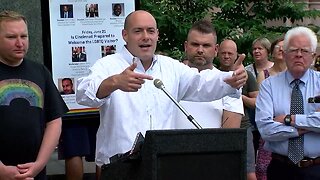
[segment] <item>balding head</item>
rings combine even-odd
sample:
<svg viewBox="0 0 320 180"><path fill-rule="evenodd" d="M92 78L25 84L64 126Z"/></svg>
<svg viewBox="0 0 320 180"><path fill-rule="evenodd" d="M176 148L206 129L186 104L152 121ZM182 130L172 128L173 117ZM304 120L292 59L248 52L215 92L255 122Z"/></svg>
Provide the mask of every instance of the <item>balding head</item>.
<svg viewBox="0 0 320 180"><path fill-rule="evenodd" d="M232 67L237 58L237 47L236 43L233 40L227 39L223 41L220 44L218 52L218 55L220 63L220 69L223 70L227 71L232 70Z"/></svg>
<svg viewBox="0 0 320 180"><path fill-rule="evenodd" d="M234 50L236 53L237 51L237 45L236 44L233 40L229 39L225 39L227 40L223 40L220 44L220 46L219 51L221 49L230 48Z"/></svg>
<svg viewBox="0 0 320 180"><path fill-rule="evenodd" d="M122 32L123 39L126 43L127 50L134 56L139 58L142 62L145 68L148 68L151 64L156 47L158 39L158 31L156 21L154 17L148 12L142 10L138 10L131 13L126 17L124 28Z"/></svg>
<svg viewBox="0 0 320 180"><path fill-rule="evenodd" d="M124 25L124 29L126 30L131 27L130 26L133 21L134 23L136 19L139 18L143 17L145 18L149 18L153 20L156 28L157 28L156 20L155 19L149 12L142 10L136 10L138 11L134 11L129 14L125 19Z"/></svg>

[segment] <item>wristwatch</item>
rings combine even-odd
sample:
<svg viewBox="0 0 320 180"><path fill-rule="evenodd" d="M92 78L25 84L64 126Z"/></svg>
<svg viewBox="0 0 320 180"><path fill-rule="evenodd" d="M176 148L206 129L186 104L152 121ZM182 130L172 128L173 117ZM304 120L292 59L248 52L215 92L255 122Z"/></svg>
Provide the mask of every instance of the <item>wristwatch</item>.
<svg viewBox="0 0 320 180"><path fill-rule="evenodd" d="M291 118L291 114L290 116L289 114L285 116L284 120L284 124L288 126L292 125L291 124L292 119Z"/></svg>

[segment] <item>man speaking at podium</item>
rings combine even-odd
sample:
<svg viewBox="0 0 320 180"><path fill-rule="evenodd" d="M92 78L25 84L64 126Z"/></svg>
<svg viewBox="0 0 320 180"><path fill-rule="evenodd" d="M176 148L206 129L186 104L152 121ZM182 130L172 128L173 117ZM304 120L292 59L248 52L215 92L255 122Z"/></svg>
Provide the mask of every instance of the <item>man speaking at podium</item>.
<svg viewBox="0 0 320 180"><path fill-rule="evenodd" d="M98 60L90 69L90 74L86 77L80 78L78 82L77 93L77 102L83 105L100 108L100 125L97 134L96 163L99 166L109 163L109 158L115 154L127 152L131 147L138 132L144 133L148 130L163 129L172 129L173 125L174 103L167 97L165 93L155 87L153 83L153 79L161 79L168 92L177 100L200 101L212 101L227 95L235 97L239 97L241 93L238 89L244 85L247 79L247 75L241 62L244 58L240 59L233 72L222 72L216 69L210 70L204 70L199 73L197 69L191 68L169 57L154 54L155 52L159 34L155 19L150 13L140 10L130 13L126 18L122 35L126 45L120 51L115 54L104 57Z"/></svg>

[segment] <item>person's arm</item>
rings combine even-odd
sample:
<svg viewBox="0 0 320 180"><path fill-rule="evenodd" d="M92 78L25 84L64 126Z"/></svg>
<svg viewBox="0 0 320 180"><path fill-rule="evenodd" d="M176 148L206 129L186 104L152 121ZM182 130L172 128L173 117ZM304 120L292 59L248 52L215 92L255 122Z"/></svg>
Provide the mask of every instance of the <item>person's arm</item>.
<svg viewBox="0 0 320 180"><path fill-rule="evenodd" d="M274 108L284 108L282 109L275 109L279 112L284 112L286 112L284 107L285 103L280 102L276 102L280 104L274 104L278 96L272 93L273 91L272 87L279 84L271 84L269 77L261 84L258 96L256 100L256 113L255 120L260 133L263 139L267 141L280 141L287 140L290 138L298 136L298 132L296 128L292 126L287 126L280 122L275 121L274 119L275 113L274 115L275 110ZM289 102L290 100L285 99ZM279 81L281 80L283 79L279 79Z"/></svg>
<svg viewBox="0 0 320 180"><path fill-rule="evenodd" d="M265 76L263 71L261 71L263 72L258 74L256 79L258 86L259 88L261 83L265 78Z"/></svg>
<svg viewBox="0 0 320 180"><path fill-rule="evenodd" d="M248 96L242 95L242 99L245 106L250 108L253 109L255 108L256 98L258 94L258 91L252 91L254 92L250 92L249 91Z"/></svg>
<svg viewBox="0 0 320 180"><path fill-rule="evenodd" d="M5 176L5 166L0 160L0 178L4 178Z"/></svg>
<svg viewBox="0 0 320 180"><path fill-rule="evenodd" d="M18 167L21 174L15 177L20 178L34 177L45 167L49 160L51 155L56 147L58 143L61 132L62 121L60 117L56 119L51 121L46 124L46 126L43 138L39 152L36 160L37 161L24 164L20 164L16 167Z"/></svg>
<svg viewBox="0 0 320 180"><path fill-rule="evenodd" d="M134 63L131 65L120 74L114 75L109 77L104 80L103 80L98 89L96 96L100 99L104 98L108 96L113 92L118 89L119 89L125 92L137 92L142 86L142 85L145 81L145 79L151 80L153 79L151 76L143 74L135 73L134 70L138 64Z"/></svg>
<svg viewBox="0 0 320 180"><path fill-rule="evenodd" d="M253 74L249 71L247 71L248 75L248 79L246 85L246 92L248 92L244 95L242 95L242 99L245 106L249 108L253 109L255 108L256 98L258 94L258 85L255 78L254 78Z"/></svg>
<svg viewBox="0 0 320 180"><path fill-rule="evenodd" d="M303 114L299 114L295 115L292 119L293 119L292 125L300 130L303 129L308 131L317 132L315 133L320 133L320 112L313 112L307 115Z"/></svg>
<svg viewBox="0 0 320 180"><path fill-rule="evenodd" d="M112 76L111 76L103 80L100 85L98 89L97 94L96 93L97 98L102 99L109 96L113 92L118 89L120 89L117 86L117 79L116 81L118 75L114 75Z"/></svg>
<svg viewBox="0 0 320 180"><path fill-rule="evenodd" d="M59 141L59 139L61 132L62 120L61 118L57 118L57 119L51 121L46 124L46 128L44 134L44 135L40 149L39 153L38 154L36 162L39 162L44 167L47 163L52 153L56 147Z"/></svg>
<svg viewBox="0 0 320 180"><path fill-rule="evenodd" d="M103 67L103 61L98 61L94 66L90 68L91 73L87 77L83 77L78 79L77 87L76 98L77 103L83 105L91 107L99 107L105 103L108 99L108 98L113 92L117 90L121 90L127 92L136 92L141 86L145 81L145 79L152 80L152 76L150 76L145 74L135 73L134 70L137 65L138 64L134 63L128 67L120 74L109 75Z"/></svg>
<svg viewBox="0 0 320 180"><path fill-rule="evenodd" d="M303 114L291 115L291 121L290 126L297 128L299 135L301 135L311 131L318 133L320 133L320 112L315 112L308 115ZM275 121L285 124L284 120L286 115L279 115L274 118ZM300 120L297 120L298 119ZM297 122L298 121L300 122Z"/></svg>
<svg viewBox="0 0 320 180"><path fill-rule="evenodd" d="M239 113L232 112L227 110L223 110L222 120L221 127L224 128L240 128L241 120L243 115Z"/></svg>
<svg viewBox="0 0 320 180"><path fill-rule="evenodd" d="M241 98L242 97L236 98L235 98L228 96L226 96L222 98L223 105L223 109L221 127L224 128L240 128L241 121L244 114L243 102Z"/></svg>
<svg viewBox="0 0 320 180"><path fill-rule="evenodd" d="M4 165L0 160L0 179L14 179L15 176L19 174L20 174L16 166L8 166Z"/></svg>

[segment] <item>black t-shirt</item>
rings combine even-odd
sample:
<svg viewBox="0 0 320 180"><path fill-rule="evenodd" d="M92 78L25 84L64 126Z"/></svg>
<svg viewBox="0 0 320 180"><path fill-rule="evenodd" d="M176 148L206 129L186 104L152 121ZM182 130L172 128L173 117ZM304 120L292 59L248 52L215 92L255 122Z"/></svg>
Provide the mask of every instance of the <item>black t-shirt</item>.
<svg viewBox="0 0 320 180"><path fill-rule="evenodd" d="M18 67L10 67L0 62L0 160L6 165L15 165L28 162L33 162L36 160L41 144L46 123L50 121L63 116L68 110L68 109L56 87L48 70L41 64L28 60L24 60Z"/></svg>

